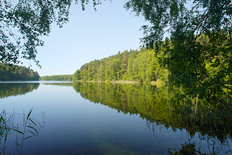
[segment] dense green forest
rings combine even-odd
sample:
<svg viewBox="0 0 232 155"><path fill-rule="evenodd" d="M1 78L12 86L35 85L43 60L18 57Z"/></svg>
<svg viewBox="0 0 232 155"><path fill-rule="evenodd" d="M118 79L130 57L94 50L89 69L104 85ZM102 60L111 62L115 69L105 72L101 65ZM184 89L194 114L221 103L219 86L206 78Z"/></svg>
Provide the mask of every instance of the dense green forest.
<svg viewBox="0 0 232 155"><path fill-rule="evenodd" d="M50 76L43 76L39 79L41 80L48 81L72 81L73 79L73 75L54 75Z"/></svg>
<svg viewBox="0 0 232 155"><path fill-rule="evenodd" d="M161 64L158 62L168 56L164 54L166 48L163 43L160 50L164 52L158 53L154 50L143 48L139 50L134 50L119 52L115 55L99 60L95 60L85 64L81 66L81 68L74 73L74 80L93 81L109 81L116 80L114 81L120 80L127 81L125 80L131 81L135 81L146 82L155 81L159 79L166 81L168 80L168 71L167 66ZM166 45L169 46L171 45Z"/></svg>
<svg viewBox="0 0 232 155"><path fill-rule="evenodd" d="M23 66L12 65L14 66L7 65L0 63L0 81L22 81L35 80L39 80L40 76L39 76L38 72L34 71L33 70Z"/></svg>

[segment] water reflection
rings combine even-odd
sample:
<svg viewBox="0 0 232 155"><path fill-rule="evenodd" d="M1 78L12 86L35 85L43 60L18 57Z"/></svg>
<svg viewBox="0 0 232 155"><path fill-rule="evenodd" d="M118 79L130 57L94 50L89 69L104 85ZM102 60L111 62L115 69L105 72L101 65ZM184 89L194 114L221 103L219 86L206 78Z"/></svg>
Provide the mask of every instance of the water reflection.
<svg viewBox="0 0 232 155"><path fill-rule="evenodd" d="M3 98L11 96L23 95L29 92L32 92L34 90L38 89L38 88L40 84L38 83L0 83L0 98Z"/></svg>
<svg viewBox="0 0 232 155"><path fill-rule="evenodd" d="M6 111L8 110L1 110L0 117L0 154L23 154L23 148L24 142L25 140L30 139L36 136L38 136L40 129L44 127L45 125L45 112L41 112L42 120L34 119L31 114L32 114L32 109L29 111L25 113L25 110L21 113L15 112L11 110ZM36 82L21 82L15 81L17 82L1 82L0 85L0 97L1 99L6 98L12 96L24 95L28 93L38 89L40 83ZM15 145L15 150L9 149L11 145Z"/></svg>
<svg viewBox="0 0 232 155"><path fill-rule="evenodd" d="M183 98L183 93L180 89L173 86L169 86L161 88L156 88L155 86L147 85L131 85L95 83L74 83L73 87L82 97L95 103L99 103L117 110L126 114L138 114L139 116L147 121L147 128L154 133L161 127L165 127L167 129L171 128L174 133L178 128L182 131L187 130L189 136L186 139L181 148L169 148L169 154L186 154L184 153L192 154L201 153L200 149L202 141L206 142L208 146L207 152L211 154L218 154L232 153L231 150L232 145L231 140L232 116L231 112L232 108L229 103L226 97L226 102L219 104L215 104L215 100L211 102L207 99L190 98ZM196 139L200 139L199 143Z"/></svg>
<svg viewBox="0 0 232 155"><path fill-rule="evenodd" d="M14 100L6 100L10 98L1 99L10 107L19 106L15 108L33 107L37 114L46 109L46 126L38 138L31 141L25 140L24 150L28 154L36 153L41 154L114 154L155 154L199 154L203 153L216 154L232 154L231 149L232 145L231 138L232 118L230 102L225 96L225 104L213 104L204 99L185 97L182 90L173 86L159 88L149 85L126 85L122 84L118 85L99 83L43 83L38 90L31 95L27 95L20 97L21 101L13 96ZM12 95L17 95L32 91L38 88L40 84L26 83L24 84L12 84L6 85L0 84L0 90L3 98ZM21 140L34 135L27 131L24 138L23 134L14 130L10 130L14 132L15 136L8 136L10 142L17 142L21 146ZM19 131L23 131L25 122L21 121ZM131 117L127 115L118 114L114 109L121 113L133 115L138 115L135 117ZM5 134L1 135L2 145L5 138ZM27 119L28 111L23 116L23 120ZM32 128L32 132L41 131L34 127L36 130ZM41 117L34 118L41 123ZM15 118L17 125L21 118ZM36 122L32 119L34 123L29 120L31 126ZM3 131L4 127L2 123L0 130ZM11 154L18 154L20 150L16 151ZM15 141L16 133L19 140ZM40 124L45 125L45 120ZM41 113L43 119L45 113ZM10 146L11 150L16 146ZM77 93L73 92L73 87ZM96 104L89 103L90 101ZM59 141L56 140L59 136Z"/></svg>
<svg viewBox="0 0 232 155"><path fill-rule="evenodd" d="M43 83L43 85L48 85L61 86L73 86L73 83L71 82L61 83L63 82L55 83L51 83L47 82L49 83Z"/></svg>

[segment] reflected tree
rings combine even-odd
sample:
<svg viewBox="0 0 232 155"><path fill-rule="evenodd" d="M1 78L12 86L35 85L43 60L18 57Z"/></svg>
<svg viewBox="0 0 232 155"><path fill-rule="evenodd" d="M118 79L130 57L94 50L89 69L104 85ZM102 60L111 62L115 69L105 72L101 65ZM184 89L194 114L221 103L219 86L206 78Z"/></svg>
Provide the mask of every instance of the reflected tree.
<svg viewBox="0 0 232 155"><path fill-rule="evenodd" d="M74 83L74 89L83 97L97 104L102 104L117 110L118 112L122 112L126 114L138 114L139 116L147 121L147 128L154 133L157 127L163 127L167 129L172 128L173 131L180 130L187 130L189 134L190 140L194 138L196 134L199 134L199 138L203 141L207 141L209 147L209 151L215 153L223 153L230 151L231 141L230 135L232 134L230 129L232 128L231 123L232 117L231 113L232 107L221 104L217 105L209 103L205 99L201 99L188 97L183 98L184 94L183 89L168 85L169 86L158 88L151 85L136 85L95 83L94 83Z"/></svg>
<svg viewBox="0 0 232 155"><path fill-rule="evenodd" d="M28 84L22 83L0 83L0 88L1 86L0 93L0 98L4 98L10 96L14 96L26 94L26 93L31 92L34 90L38 89L38 88L40 84L38 83L26 83Z"/></svg>
<svg viewBox="0 0 232 155"><path fill-rule="evenodd" d="M199 150L198 152L195 147L196 147L194 143L190 143L186 144L187 143L181 145L181 149L179 150L173 150L173 151L169 149L169 155L195 155L199 154Z"/></svg>

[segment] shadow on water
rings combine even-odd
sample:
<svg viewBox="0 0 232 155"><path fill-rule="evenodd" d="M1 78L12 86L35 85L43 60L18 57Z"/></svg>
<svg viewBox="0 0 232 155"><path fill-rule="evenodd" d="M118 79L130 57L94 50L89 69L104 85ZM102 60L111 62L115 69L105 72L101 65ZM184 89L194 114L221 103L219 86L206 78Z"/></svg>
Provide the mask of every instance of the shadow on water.
<svg viewBox="0 0 232 155"><path fill-rule="evenodd" d="M207 99L194 98L188 97L183 98L184 92L179 88L172 86L168 86L160 88L149 85L136 85L116 84L94 83L74 83L73 86L76 92L80 93L82 97L91 101L97 104L99 103L114 109L117 109L118 112L122 112L126 114L135 114L146 120L146 125L147 129L154 133L162 130L158 129L160 128L172 129L173 133L178 129L182 131L186 130L189 134L184 143L181 144L181 148L169 148L169 154L203 154L201 151L201 143L206 141L208 149L202 151L211 154L232 154L232 141L231 137L232 133L232 108L231 103L226 96L224 101L220 100L221 104L215 104L215 100L211 102ZM195 139L199 139L201 141L195 141Z"/></svg>

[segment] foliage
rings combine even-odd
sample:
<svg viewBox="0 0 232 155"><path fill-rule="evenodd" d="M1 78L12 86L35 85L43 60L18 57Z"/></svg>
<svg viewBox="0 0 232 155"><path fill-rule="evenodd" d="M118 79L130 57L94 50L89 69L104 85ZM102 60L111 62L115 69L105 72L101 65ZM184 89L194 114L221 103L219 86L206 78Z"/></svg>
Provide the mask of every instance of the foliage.
<svg viewBox="0 0 232 155"><path fill-rule="evenodd" d="M197 146L193 143L188 143L184 142L186 143L181 145L182 146L180 150L170 150L169 148L169 155L188 155L186 154L191 155L196 155L200 153L197 153L201 151L197 151L195 147Z"/></svg>
<svg viewBox="0 0 232 155"><path fill-rule="evenodd" d="M150 26L143 26L145 36L142 40L145 45L152 47L159 44L162 39L165 32L170 32L170 36L173 46L173 48L167 51L170 55L166 61L164 61L168 66L170 73L171 80L176 84L180 85L186 88L190 95L202 97L207 95L212 96L218 91L224 94L223 88L231 89L231 71L232 61L231 52L232 42L231 38L232 26L232 4L231 0L215 1L217 0L196 0L192 1L180 0L160 0L156 1L140 0L128 0L125 7L134 11L138 15L142 15L146 20L150 22Z"/></svg>
<svg viewBox="0 0 232 155"><path fill-rule="evenodd" d="M181 47L181 42L192 41L202 34L207 34L211 32L217 32L222 29L227 32L231 32L232 22L232 5L231 0L218 1L212 0L196 0L192 1L182 0L159 0L155 1L143 0L128 0L125 5L126 9L134 11L137 15L141 15L152 24L149 26L147 25L143 27L146 35L143 39L144 43L153 46L153 43L157 41L157 40L161 40L165 31L171 32L172 37L178 37L179 44Z"/></svg>
<svg viewBox="0 0 232 155"><path fill-rule="evenodd" d="M223 101L222 95L231 98L232 94L231 89L232 69L230 64L232 59L231 50L228 45L231 40L229 35L222 31L219 33L224 34L224 38L213 38L218 40L216 45L212 43L209 35L203 34L198 37L192 48L194 49L195 53L191 54L191 51L188 51L188 45L183 42L186 46L184 47L179 47L175 40L167 38L163 41L155 42L153 50L142 48L138 51L138 50L125 51L101 60L95 60L85 64L74 74L74 79L84 81L111 81L126 80L143 82L148 83L152 81L167 81L171 82L179 87L180 85L185 91L185 96L189 95L194 97L198 96L200 98L207 97L208 101L214 99L216 104L225 104L217 101ZM214 46L218 46L218 50L214 50L214 54L210 53L205 53L203 52L213 50Z"/></svg>
<svg viewBox="0 0 232 155"><path fill-rule="evenodd" d="M90 81L108 81L129 80L134 81L147 82L154 81L158 79L162 79L164 81L168 81L168 72L167 68L163 67L159 64L159 59L163 59L165 57L164 52L158 54L153 50L142 48L139 50L134 50L119 52L115 55L99 60L95 60L85 64L81 66L81 68L75 72L74 76L75 80ZM164 50L165 48L163 45L161 50Z"/></svg>
<svg viewBox="0 0 232 155"><path fill-rule="evenodd" d="M36 59L36 55L38 52L36 47L43 46L44 42L39 38L42 36L46 36L50 33L51 29L51 24L55 22L59 27L68 22L69 18L69 13L70 7L73 3L77 4L79 1L84 11L86 4L90 3L90 0L74 0L76 1L68 0L19 0L17 1L1 0L0 3L0 63L9 64L16 64L20 62L19 58L29 59L35 61L38 66L40 66L39 63ZM95 6L101 3L101 0L92 0L93 7L96 9Z"/></svg>
<svg viewBox="0 0 232 155"><path fill-rule="evenodd" d="M72 81L73 79L73 75L54 75L50 76L43 76L39 79L41 80L48 81Z"/></svg>
<svg viewBox="0 0 232 155"><path fill-rule="evenodd" d="M38 72L33 71L33 70L23 66L11 65L5 65L0 63L0 81L24 81L35 80L39 80L40 76L39 76Z"/></svg>

